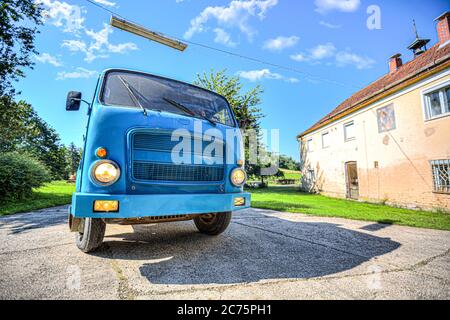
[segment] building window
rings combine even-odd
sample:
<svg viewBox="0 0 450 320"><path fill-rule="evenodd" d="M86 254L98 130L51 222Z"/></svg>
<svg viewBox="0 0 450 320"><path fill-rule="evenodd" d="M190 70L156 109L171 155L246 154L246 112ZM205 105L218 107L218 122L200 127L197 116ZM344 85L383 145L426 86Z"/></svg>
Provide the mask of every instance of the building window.
<svg viewBox="0 0 450 320"><path fill-rule="evenodd" d="M322 148L328 148L330 145L330 136L329 132L327 132L322 134Z"/></svg>
<svg viewBox="0 0 450 320"><path fill-rule="evenodd" d="M445 160L437 160L431 161L432 172L433 176L434 192L445 193L450 193L450 158Z"/></svg>
<svg viewBox="0 0 450 320"><path fill-rule="evenodd" d="M448 85L439 89L429 92L424 95L425 109L425 115L427 120L446 115L450 114L450 85L446 84Z"/></svg>
<svg viewBox="0 0 450 320"><path fill-rule="evenodd" d="M315 184L315 179L316 179L315 175L315 171L313 169L309 168L307 172L307 179L310 184Z"/></svg>
<svg viewBox="0 0 450 320"><path fill-rule="evenodd" d="M306 148L307 152L312 152L313 150L313 139L308 139L310 140L307 140L306 144Z"/></svg>
<svg viewBox="0 0 450 320"><path fill-rule="evenodd" d="M387 132L396 129L396 120L394 106L392 105L388 105L388 106L381 108L377 110L377 117L378 121L379 133Z"/></svg>
<svg viewBox="0 0 450 320"><path fill-rule="evenodd" d="M344 135L345 141L350 141L355 139L356 138L355 131L355 126L353 121L350 122L345 124L344 125Z"/></svg>

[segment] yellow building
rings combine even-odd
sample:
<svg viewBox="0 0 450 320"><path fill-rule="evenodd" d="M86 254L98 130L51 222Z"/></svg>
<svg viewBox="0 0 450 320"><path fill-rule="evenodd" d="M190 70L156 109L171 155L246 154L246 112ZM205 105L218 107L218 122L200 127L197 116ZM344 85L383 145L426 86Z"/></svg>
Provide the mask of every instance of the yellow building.
<svg viewBox="0 0 450 320"><path fill-rule="evenodd" d="M419 38L408 48L414 51L415 59L403 65L400 54L392 56L389 63L390 69L389 73L352 96L298 137L300 143L303 178L301 183L303 191L318 192L329 196L375 202L379 202L413 208L450 210L450 11L436 18L439 42L427 50L426 46L429 40Z"/></svg>

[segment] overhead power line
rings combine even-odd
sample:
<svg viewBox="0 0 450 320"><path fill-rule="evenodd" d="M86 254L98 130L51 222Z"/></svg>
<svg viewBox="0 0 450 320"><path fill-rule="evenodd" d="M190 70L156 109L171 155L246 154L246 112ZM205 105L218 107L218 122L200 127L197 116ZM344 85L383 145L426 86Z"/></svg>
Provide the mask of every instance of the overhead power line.
<svg viewBox="0 0 450 320"><path fill-rule="evenodd" d="M306 78L313 81L320 81L329 83L345 87L349 87L359 89L361 89L361 87L351 84L347 84L342 82L321 77L299 69L267 61L257 58L218 48L208 45L180 38L172 35L167 36L180 42L184 42L198 47L228 55L260 64L302 75ZM92 0L85 0L95 6L113 15L138 25L137 23L102 5Z"/></svg>

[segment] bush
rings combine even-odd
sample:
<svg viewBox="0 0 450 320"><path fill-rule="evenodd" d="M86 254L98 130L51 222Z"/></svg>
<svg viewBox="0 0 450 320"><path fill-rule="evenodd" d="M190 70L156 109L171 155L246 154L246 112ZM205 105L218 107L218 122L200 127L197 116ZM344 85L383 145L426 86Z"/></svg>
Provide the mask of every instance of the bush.
<svg viewBox="0 0 450 320"><path fill-rule="evenodd" d="M14 200L21 199L32 194L32 189L42 186L45 182L50 182L50 174L47 168L39 161L28 155L14 152L0 154L0 202L4 202Z"/></svg>
<svg viewBox="0 0 450 320"><path fill-rule="evenodd" d="M247 182L244 187L246 188L244 189L263 189L268 188L268 183L258 182Z"/></svg>

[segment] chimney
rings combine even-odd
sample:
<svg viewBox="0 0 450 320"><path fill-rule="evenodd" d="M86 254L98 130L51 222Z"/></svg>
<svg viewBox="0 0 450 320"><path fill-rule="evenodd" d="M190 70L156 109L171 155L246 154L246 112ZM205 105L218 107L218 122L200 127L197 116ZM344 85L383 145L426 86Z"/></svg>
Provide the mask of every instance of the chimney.
<svg viewBox="0 0 450 320"><path fill-rule="evenodd" d="M434 20L437 21L437 29L439 41L440 44L443 44L450 40L450 12L448 11L447 11Z"/></svg>
<svg viewBox="0 0 450 320"><path fill-rule="evenodd" d="M390 58L389 64L390 70L389 74L394 74L402 65L403 63L401 58L401 54L396 54L391 57Z"/></svg>

